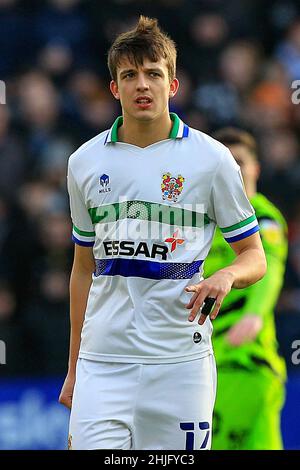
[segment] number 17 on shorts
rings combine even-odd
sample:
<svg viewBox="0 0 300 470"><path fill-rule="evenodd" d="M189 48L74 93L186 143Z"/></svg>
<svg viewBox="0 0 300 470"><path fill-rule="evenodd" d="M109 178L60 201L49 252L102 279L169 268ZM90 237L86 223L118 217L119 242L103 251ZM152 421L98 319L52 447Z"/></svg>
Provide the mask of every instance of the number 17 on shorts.
<svg viewBox="0 0 300 470"><path fill-rule="evenodd" d="M186 446L185 450L198 450L194 449L195 441L195 433L201 433L201 440L200 449L205 450L207 446L209 440L210 432L210 424L206 421L197 423L191 422L184 422L180 423L180 429L186 432Z"/></svg>

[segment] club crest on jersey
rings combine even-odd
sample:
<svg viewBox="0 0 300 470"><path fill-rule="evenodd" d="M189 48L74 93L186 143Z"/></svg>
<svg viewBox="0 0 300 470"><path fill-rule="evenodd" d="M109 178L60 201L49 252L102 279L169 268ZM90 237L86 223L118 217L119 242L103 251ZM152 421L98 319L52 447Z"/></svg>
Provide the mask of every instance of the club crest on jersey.
<svg viewBox="0 0 300 470"><path fill-rule="evenodd" d="M173 202L177 202L178 199L182 191L183 187L183 183L186 179L180 175L176 177L172 176L169 172L164 174L163 174L161 186L162 194L162 199L165 200Z"/></svg>
<svg viewBox="0 0 300 470"><path fill-rule="evenodd" d="M109 188L110 179L108 175L107 174L103 174L99 177L99 181L101 188L99 191L99 193L103 193L110 192L111 190L110 186Z"/></svg>

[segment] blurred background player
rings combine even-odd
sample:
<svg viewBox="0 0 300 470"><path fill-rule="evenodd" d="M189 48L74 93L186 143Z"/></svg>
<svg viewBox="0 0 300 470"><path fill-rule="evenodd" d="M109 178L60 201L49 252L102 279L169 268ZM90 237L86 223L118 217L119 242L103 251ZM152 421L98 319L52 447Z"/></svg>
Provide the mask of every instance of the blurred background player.
<svg viewBox="0 0 300 470"><path fill-rule="evenodd" d="M287 252L287 226L281 213L266 197L256 191L260 168L257 158L257 151L255 139L246 132L233 128L222 128L213 135L229 148L241 169L247 194L255 210L260 226L260 232L267 260L268 268L266 276L256 284L243 290L233 289L224 300L220 313L214 324L213 342L218 370L218 390L214 418L214 426L213 449L282 449L282 443L280 427L280 415L284 400L284 385L286 377L285 363L278 353L274 317L274 310L283 282ZM234 255L218 229L215 236L212 248L205 264L205 276L209 276L214 272L231 262Z"/></svg>

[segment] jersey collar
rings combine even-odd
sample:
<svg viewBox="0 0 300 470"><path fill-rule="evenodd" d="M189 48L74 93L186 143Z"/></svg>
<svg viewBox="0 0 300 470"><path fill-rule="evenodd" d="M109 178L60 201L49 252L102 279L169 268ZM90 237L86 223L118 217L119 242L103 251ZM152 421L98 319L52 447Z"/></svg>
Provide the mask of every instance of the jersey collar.
<svg viewBox="0 0 300 470"><path fill-rule="evenodd" d="M189 131L189 127L185 124L183 122L175 113L170 113L170 117L173 122L173 126L169 135L169 139L179 139L183 138L188 137ZM123 123L123 117L119 116L115 121L110 129L107 134L104 144L110 143L114 143L118 142L118 129Z"/></svg>

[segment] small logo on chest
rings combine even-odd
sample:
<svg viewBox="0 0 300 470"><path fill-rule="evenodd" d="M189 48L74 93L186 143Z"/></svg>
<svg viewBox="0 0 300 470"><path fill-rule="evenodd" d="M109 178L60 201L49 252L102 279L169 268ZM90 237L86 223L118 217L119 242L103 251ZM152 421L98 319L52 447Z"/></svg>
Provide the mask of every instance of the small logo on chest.
<svg viewBox="0 0 300 470"><path fill-rule="evenodd" d="M99 182L101 189L99 189L99 193L103 193L110 192L111 190L110 186L109 188L110 179L108 175L106 174L102 174L99 178Z"/></svg>
<svg viewBox="0 0 300 470"><path fill-rule="evenodd" d="M183 189L183 184L185 180L184 176L178 175L175 177L170 175L172 174L168 173L164 173L162 179L161 187L162 193L162 199L165 200L173 202L177 202L178 199Z"/></svg>

